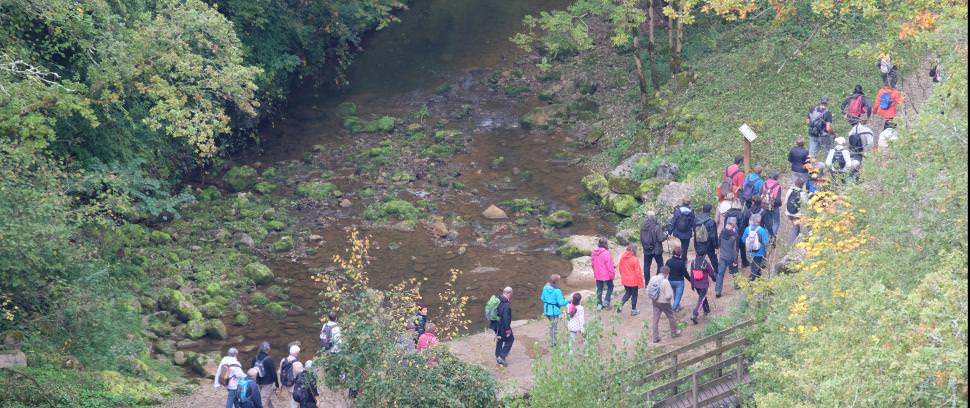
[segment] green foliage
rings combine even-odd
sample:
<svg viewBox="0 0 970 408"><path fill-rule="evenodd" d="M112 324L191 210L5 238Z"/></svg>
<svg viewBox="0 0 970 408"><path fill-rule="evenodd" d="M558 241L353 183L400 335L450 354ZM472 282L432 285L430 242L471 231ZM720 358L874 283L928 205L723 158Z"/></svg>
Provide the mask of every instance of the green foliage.
<svg viewBox="0 0 970 408"><path fill-rule="evenodd" d="M260 181L253 186L253 190L262 194L268 194L272 193L275 189L276 185L272 183L264 181Z"/></svg>
<svg viewBox="0 0 970 408"><path fill-rule="evenodd" d="M403 355L390 353L386 357L383 374L365 377L363 384L364 392L359 395L355 402L363 407L407 406L418 407L495 407L495 381L491 374L481 367L464 362L453 355L440 349L432 349L426 352Z"/></svg>
<svg viewBox="0 0 970 408"><path fill-rule="evenodd" d="M554 59L562 59L592 47L593 43L588 32L588 28L578 15L573 14L569 11L556 10L551 12L541 11L538 17L528 15L523 20L523 24L529 31L525 33L518 33L509 39L525 51L532 52L538 43L539 52Z"/></svg>
<svg viewBox="0 0 970 408"><path fill-rule="evenodd" d="M292 250L294 246L294 241L292 237L288 236L282 236L276 241L271 244L271 250L274 252L286 252Z"/></svg>
<svg viewBox="0 0 970 408"><path fill-rule="evenodd" d="M249 166L244 165L234 167L225 173L224 178L225 183L235 192L246 191L254 185L257 181L257 171Z"/></svg>
<svg viewBox="0 0 970 408"><path fill-rule="evenodd" d="M313 181L299 184L295 191L299 196L316 200L324 200L336 197L339 197L343 195L337 187L336 185L330 182Z"/></svg>
<svg viewBox="0 0 970 408"><path fill-rule="evenodd" d="M541 201L542 200L526 198L518 198L504 201L498 203L499 207L505 208L516 213L529 215L538 213L545 207Z"/></svg>
<svg viewBox="0 0 970 408"><path fill-rule="evenodd" d="M392 199L387 201L373 203L366 208L364 214L364 218L371 221L384 220L392 218L402 221L414 222L422 215L422 211L406 200L396 199Z"/></svg>

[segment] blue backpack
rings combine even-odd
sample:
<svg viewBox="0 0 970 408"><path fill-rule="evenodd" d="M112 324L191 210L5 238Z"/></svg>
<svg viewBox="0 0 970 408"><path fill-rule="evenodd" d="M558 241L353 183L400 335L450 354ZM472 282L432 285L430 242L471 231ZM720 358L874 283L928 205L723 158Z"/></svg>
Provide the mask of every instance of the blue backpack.
<svg viewBox="0 0 970 408"><path fill-rule="evenodd" d="M751 199L760 192L756 188L756 182L749 176L745 181L742 188L741 195L741 199L746 202L751 200Z"/></svg>
<svg viewBox="0 0 970 408"><path fill-rule="evenodd" d="M881 94L879 102L880 104L880 109L888 109L891 107L892 103L892 96L889 92Z"/></svg>
<svg viewBox="0 0 970 408"><path fill-rule="evenodd" d="M249 393L249 384L253 381L247 378L243 378L239 380L238 385L239 392L238 397L238 403L244 403L249 402L252 397Z"/></svg>

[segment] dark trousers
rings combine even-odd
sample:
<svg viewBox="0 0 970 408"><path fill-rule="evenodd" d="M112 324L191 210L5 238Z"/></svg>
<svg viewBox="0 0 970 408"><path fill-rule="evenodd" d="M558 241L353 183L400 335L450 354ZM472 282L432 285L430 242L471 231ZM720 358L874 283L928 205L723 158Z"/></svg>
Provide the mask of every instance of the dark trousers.
<svg viewBox="0 0 970 408"><path fill-rule="evenodd" d="M688 238L686 239L679 239L681 244L681 258L686 260L691 239L692 238Z"/></svg>
<svg viewBox="0 0 970 408"><path fill-rule="evenodd" d="M747 267L750 265L747 255L745 244L743 240L739 240L738 244L739 254L740 252L741 266L742 268Z"/></svg>
<svg viewBox="0 0 970 408"><path fill-rule="evenodd" d="M496 333L496 343L495 354L496 358L506 358L510 352L512 345L514 342L514 334L511 333L506 337L504 332L500 333L498 329L498 323L494 321L490 325L492 330Z"/></svg>
<svg viewBox="0 0 970 408"><path fill-rule="evenodd" d="M638 294L638 287L634 286L624 286L625 291L622 299L620 308L622 309L623 305L625 305L628 300L632 300L631 306L632 310L637 310Z"/></svg>
<svg viewBox="0 0 970 408"><path fill-rule="evenodd" d="M645 252L643 264L644 282L650 282L651 261L655 261L657 266L658 271L663 265L663 258L662 254L647 254L645 250Z"/></svg>
<svg viewBox="0 0 970 408"><path fill-rule="evenodd" d="M614 285L612 280L608 280L604 281L596 280L597 298L597 306L609 306L611 302L613 289ZM603 294L604 286L606 291L604 300Z"/></svg>
<svg viewBox="0 0 970 408"><path fill-rule="evenodd" d="M699 314L700 309L703 308L705 315L710 313L710 308L709 303L707 297L708 288L695 288L695 290L698 294L698 303L695 307L692 313L692 318L697 318Z"/></svg>
<svg viewBox="0 0 970 408"><path fill-rule="evenodd" d="M762 271L764 267L764 256L752 256L752 260L750 272L750 280L754 280L762 276Z"/></svg>

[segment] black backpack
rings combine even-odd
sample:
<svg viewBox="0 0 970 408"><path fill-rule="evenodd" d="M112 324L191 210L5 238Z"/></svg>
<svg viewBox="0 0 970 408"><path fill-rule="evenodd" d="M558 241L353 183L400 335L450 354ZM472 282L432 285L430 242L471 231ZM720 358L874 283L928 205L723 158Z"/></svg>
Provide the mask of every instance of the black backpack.
<svg viewBox="0 0 970 408"><path fill-rule="evenodd" d="M810 116L811 120L809 126L809 135L812 137L821 137L825 135L826 122L825 121L825 110L821 110L816 108Z"/></svg>
<svg viewBox="0 0 970 408"><path fill-rule="evenodd" d="M786 200L786 209L789 214L799 214L800 210L801 202L801 198L800 196L801 190L795 189L791 189Z"/></svg>
<svg viewBox="0 0 970 408"><path fill-rule="evenodd" d="M740 229L744 227L743 225L740 225L742 220L742 210L737 208L731 208L725 212L723 219L727 220L731 218L735 219L737 223L736 228ZM723 227L722 230L723 233Z"/></svg>
<svg viewBox="0 0 970 408"><path fill-rule="evenodd" d="M677 211L679 215L677 221L675 225L675 230L680 231L684 231L688 229L689 225L689 221L687 217L691 212L690 210L686 213L680 212L680 207L674 210Z"/></svg>
<svg viewBox="0 0 970 408"><path fill-rule="evenodd" d="M832 166L834 170L840 171L845 169L847 165L845 158L842 153L842 151L837 150L833 157L833 161Z"/></svg>
<svg viewBox="0 0 970 408"><path fill-rule="evenodd" d="M295 379L293 373L293 363L297 360L289 361L288 357L283 359L281 363L280 380L281 384L285 386L290 386L294 385Z"/></svg>
<svg viewBox="0 0 970 408"><path fill-rule="evenodd" d="M306 384L305 374L302 374L296 378L295 385L292 393L292 397L295 402L304 403L312 401L312 395L309 389Z"/></svg>

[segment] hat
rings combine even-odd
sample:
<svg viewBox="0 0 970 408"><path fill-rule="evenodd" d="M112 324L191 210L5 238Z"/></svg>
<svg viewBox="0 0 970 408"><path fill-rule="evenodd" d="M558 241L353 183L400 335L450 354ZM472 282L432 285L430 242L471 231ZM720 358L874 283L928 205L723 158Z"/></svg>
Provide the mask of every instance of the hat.
<svg viewBox="0 0 970 408"><path fill-rule="evenodd" d="M820 104L827 104L829 100L828 96L822 96L820 99Z"/></svg>
<svg viewBox="0 0 970 408"><path fill-rule="evenodd" d="M834 141L837 147L845 147L846 143L846 139L845 138L840 136L835 138Z"/></svg>

